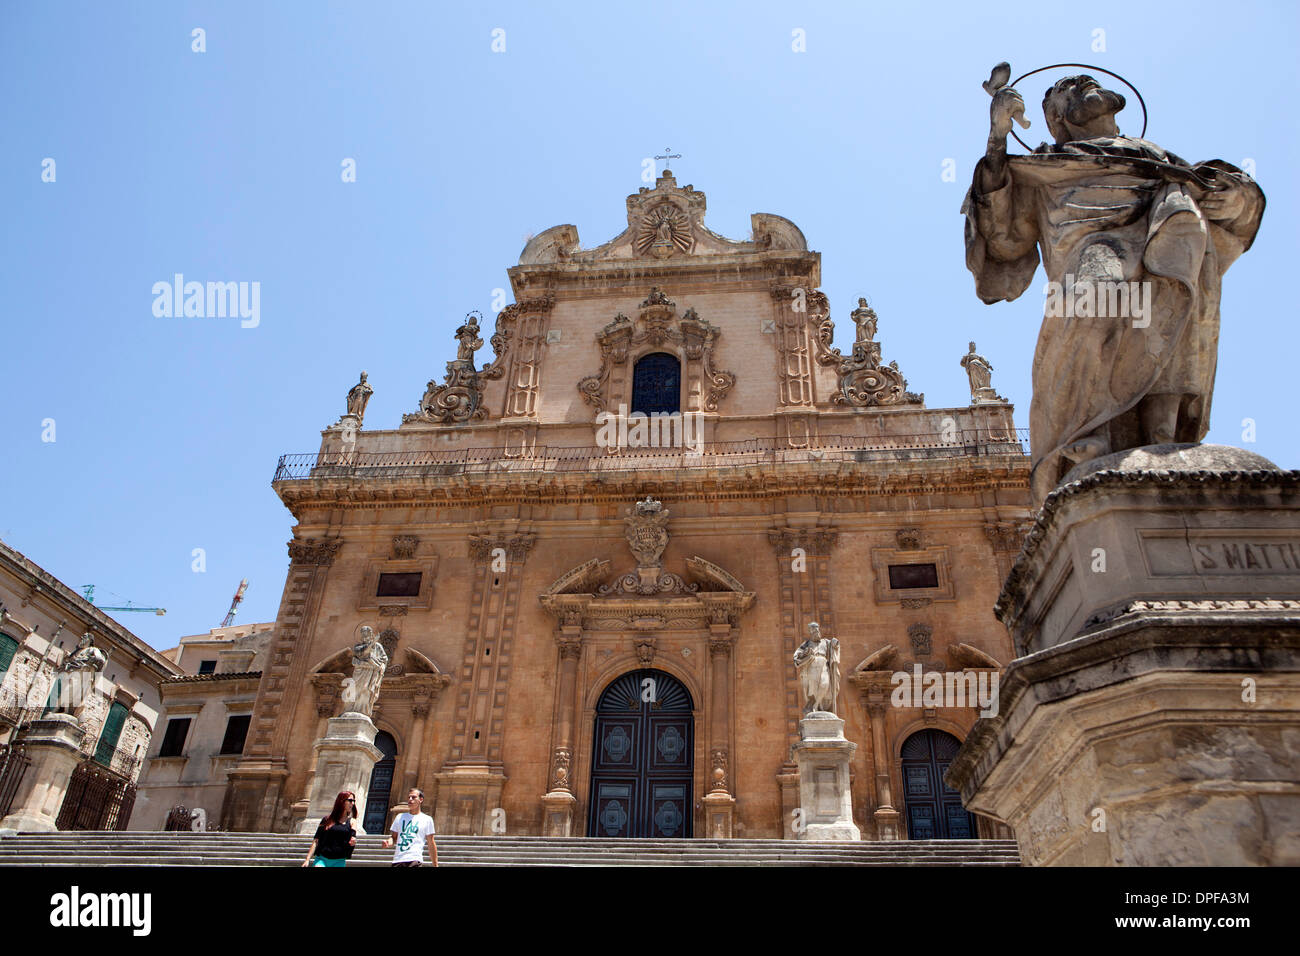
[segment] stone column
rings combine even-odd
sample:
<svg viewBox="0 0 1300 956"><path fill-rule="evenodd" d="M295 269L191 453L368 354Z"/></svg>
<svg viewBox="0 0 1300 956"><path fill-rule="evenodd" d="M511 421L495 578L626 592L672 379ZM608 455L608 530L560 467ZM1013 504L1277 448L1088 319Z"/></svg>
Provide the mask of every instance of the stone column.
<svg viewBox="0 0 1300 956"><path fill-rule="evenodd" d="M896 840L900 838L899 821L900 813L892 804L891 767L892 762L885 733L886 710L882 700L878 700L873 696L866 705L871 732L877 808L873 814L877 828L878 840Z"/></svg>
<svg viewBox="0 0 1300 956"><path fill-rule="evenodd" d="M711 625L709 642L711 687L710 701L710 775L707 781L709 791L702 800L705 810L705 835L712 840L732 838L736 798L730 793L729 760L731 725L730 674L731 670L733 633L732 625L725 622Z"/></svg>
<svg viewBox="0 0 1300 956"><path fill-rule="evenodd" d="M74 715L63 713L53 713L32 722L22 740L25 745L25 752L30 761L12 802L10 812L0 823L0 828L21 831L54 831L71 776L81 759L80 746L85 733L78 725Z"/></svg>
<svg viewBox="0 0 1300 956"><path fill-rule="evenodd" d="M801 825L795 828L795 839L810 841L859 841L862 834L853 820L849 765L857 746L843 737L843 720L830 713L815 712L799 721L800 741L791 748L799 769Z"/></svg>
<svg viewBox="0 0 1300 956"><path fill-rule="evenodd" d="M313 778L308 810L299 832L306 834L314 833L322 818L328 815L339 792L348 789L355 794L358 817L354 824L359 834L364 834L361 815L365 808L371 774L382 753L374 744L376 728L370 718L358 713L347 713L329 720L326 733L315 745L316 771Z"/></svg>
<svg viewBox="0 0 1300 956"><path fill-rule="evenodd" d="M557 686L557 724L552 762L549 792L543 796L544 814L543 835L553 837L573 836L573 818L576 799L572 792L572 759L576 721L578 668L582 647L581 626L575 623L561 625L556 638L559 656L559 680Z"/></svg>
<svg viewBox="0 0 1300 956"><path fill-rule="evenodd" d="M413 692L412 709L412 730L408 745L408 751L405 762L405 788L408 792L411 788L426 789L420 782L420 773L424 758L423 752L425 732L431 707L432 690L416 687Z"/></svg>

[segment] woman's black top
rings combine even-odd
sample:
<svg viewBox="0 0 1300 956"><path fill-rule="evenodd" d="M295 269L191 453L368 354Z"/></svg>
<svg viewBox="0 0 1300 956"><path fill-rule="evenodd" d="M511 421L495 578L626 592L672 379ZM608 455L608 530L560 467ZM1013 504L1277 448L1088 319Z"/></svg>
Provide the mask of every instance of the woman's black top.
<svg viewBox="0 0 1300 956"><path fill-rule="evenodd" d="M337 823L326 829L323 822L315 832L314 839L317 843L316 855L328 859L351 859L354 847L348 842L355 835L355 831L350 823Z"/></svg>

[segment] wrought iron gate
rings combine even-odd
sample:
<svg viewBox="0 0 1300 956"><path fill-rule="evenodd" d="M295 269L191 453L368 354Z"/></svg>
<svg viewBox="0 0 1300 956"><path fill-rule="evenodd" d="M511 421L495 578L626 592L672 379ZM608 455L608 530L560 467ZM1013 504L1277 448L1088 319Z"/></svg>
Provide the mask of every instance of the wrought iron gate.
<svg viewBox="0 0 1300 956"><path fill-rule="evenodd" d="M92 759L82 762L73 772L56 824L58 830L125 830L132 812L137 789L129 779L107 769Z"/></svg>
<svg viewBox="0 0 1300 956"><path fill-rule="evenodd" d="M21 744L0 745L0 819L11 811L12 802L30 762Z"/></svg>

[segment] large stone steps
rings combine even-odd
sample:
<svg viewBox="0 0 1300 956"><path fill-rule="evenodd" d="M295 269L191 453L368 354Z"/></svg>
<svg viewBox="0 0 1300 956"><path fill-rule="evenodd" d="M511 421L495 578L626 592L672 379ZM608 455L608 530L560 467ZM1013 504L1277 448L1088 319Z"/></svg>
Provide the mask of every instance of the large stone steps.
<svg viewBox="0 0 1300 956"><path fill-rule="evenodd" d="M1020 862L1015 842L986 840L814 843L779 840L614 840L587 838L562 839L504 836L482 837L446 836L438 838L439 863L454 866L768 866L1016 866ZM28 833L0 838L0 865L175 866L299 866L311 843L310 837L290 834L80 831L53 833ZM381 847L382 835L361 836L349 866L388 866L393 852Z"/></svg>

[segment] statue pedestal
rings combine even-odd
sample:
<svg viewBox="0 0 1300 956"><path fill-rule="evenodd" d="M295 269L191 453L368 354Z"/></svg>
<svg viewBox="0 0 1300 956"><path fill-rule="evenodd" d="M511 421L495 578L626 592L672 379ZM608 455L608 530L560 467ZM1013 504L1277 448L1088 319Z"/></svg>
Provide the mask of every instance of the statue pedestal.
<svg viewBox="0 0 1300 956"><path fill-rule="evenodd" d="M71 775L82 758L79 747L85 734L72 714L53 713L32 722L21 741L25 746L25 753L30 761L12 801L10 813L0 823L0 828L20 831L54 831Z"/></svg>
<svg viewBox="0 0 1300 956"><path fill-rule="evenodd" d="M998 715L978 721L946 774L968 808L1010 824L1028 865L1300 865L1300 591L1300 472L1283 472L1255 454L1220 446L1153 446L1106 457L1070 473L1045 504L996 606L1020 654L1003 676Z"/></svg>
<svg viewBox="0 0 1300 956"><path fill-rule="evenodd" d="M705 810L705 833L701 835L710 839L731 839L733 835L734 812L736 800L727 790L711 791L701 799Z"/></svg>
<svg viewBox="0 0 1300 956"><path fill-rule="evenodd" d="M890 808L881 808L876 810L873 816L877 827L877 839L881 841L895 841L900 839L901 831L900 820L901 814L897 810Z"/></svg>
<svg viewBox="0 0 1300 956"><path fill-rule="evenodd" d="M313 834L323 818L329 815L339 791L350 790L355 794L358 818L353 822L358 834L365 834L362 824L371 776L375 764L383 755L373 744L377 730L371 719L363 714L349 712L327 721L327 732L315 743L316 769L312 782L308 810L299 832Z"/></svg>
<svg viewBox="0 0 1300 956"><path fill-rule="evenodd" d="M569 791L558 790L547 793L542 797L544 808L543 837L569 837L574 835L572 831L573 815L577 800Z"/></svg>
<svg viewBox="0 0 1300 956"><path fill-rule="evenodd" d="M852 817L849 763L858 746L843 737L844 721L833 714L814 711L799 722L800 742L792 746L791 750L799 769L800 809L802 813L802 826L795 829L795 839L811 841L856 841L861 839L861 834Z"/></svg>

